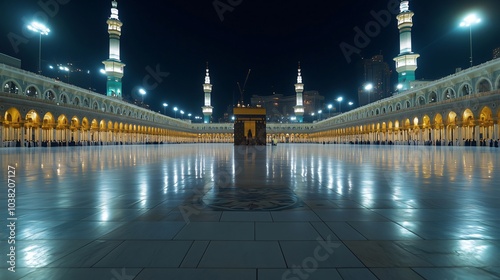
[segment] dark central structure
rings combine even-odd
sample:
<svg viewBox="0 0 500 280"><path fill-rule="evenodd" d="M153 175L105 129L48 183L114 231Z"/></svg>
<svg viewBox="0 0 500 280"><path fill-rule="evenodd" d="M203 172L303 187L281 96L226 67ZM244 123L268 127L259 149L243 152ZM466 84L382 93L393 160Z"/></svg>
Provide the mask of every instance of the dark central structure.
<svg viewBox="0 0 500 280"><path fill-rule="evenodd" d="M234 129L234 145L266 145L266 108L254 108L236 107L232 109L235 118Z"/></svg>

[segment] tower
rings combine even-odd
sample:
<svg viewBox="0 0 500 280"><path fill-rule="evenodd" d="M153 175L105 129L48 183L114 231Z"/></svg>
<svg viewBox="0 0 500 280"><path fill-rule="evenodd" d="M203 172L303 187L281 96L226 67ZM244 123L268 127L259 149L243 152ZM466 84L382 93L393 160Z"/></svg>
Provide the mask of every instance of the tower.
<svg viewBox="0 0 500 280"><path fill-rule="evenodd" d="M396 70L398 73L398 81L400 90L406 90L410 88L410 82L415 80L415 71L417 68L417 59L420 55L412 52L411 33L411 29L413 25L412 18L414 14L413 12L409 10L409 0L403 0L400 4L400 12L397 16L399 33L400 33L400 54L393 59L396 63Z"/></svg>
<svg viewBox="0 0 500 280"><path fill-rule="evenodd" d="M304 110L303 101L303 97L304 85L302 82L301 70L300 66L300 62L299 61L298 72L297 83L295 84L296 100L296 106L294 106L294 111L297 121L298 122L302 123L303 121Z"/></svg>
<svg viewBox="0 0 500 280"><path fill-rule="evenodd" d="M203 113L204 117L204 123L210 123L213 110L213 108L211 105L211 99L212 85L210 82L210 77L209 73L208 62L207 64L205 82L203 85L204 95L204 105L202 108Z"/></svg>
<svg viewBox="0 0 500 280"><path fill-rule="evenodd" d="M106 95L122 99L122 84L121 80L124 74L124 70L125 64L121 62L120 57L120 41L122 22L119 20L118 15L117 2L113 0L112 2L111 15L109 19L107 20L109 37L110 42L109 45L109 58L103 62L105 67L105 71L107 78L107 82Z"/></svg>

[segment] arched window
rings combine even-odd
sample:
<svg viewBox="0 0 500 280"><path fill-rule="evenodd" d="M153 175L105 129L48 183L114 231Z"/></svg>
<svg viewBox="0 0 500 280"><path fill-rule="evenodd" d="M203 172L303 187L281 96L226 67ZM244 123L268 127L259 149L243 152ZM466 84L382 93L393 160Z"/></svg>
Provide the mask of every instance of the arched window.
<svg viewBox="0 0 500 280"><path fill-rule="evenodd" d="M6 82L3 88L3 92L6 93L18 94L19 92L19 87L12 81Z"/></svg>
<svg viewBox="0 0 500 280"><path fill-rule="evenodd" d="M56 100L56 96L54 92L52 90L48 90L45 94L44 98L47 100L51 101L55 101Z"/></svg>
<svg viewBox="0 0 500 280"><path fill-rule="evenodd" d="M26 96L30 97L34 97L34 98L38 97L38 90L33 86L31 86L27 88L26 92Z"/></svg>
<svg viewBox="0 0 500 280"><path fill-rule="evenodd" d="M436 92L431 92L430 96L429 97L429 103L433 103L437 102L437 96Z"/></svg>

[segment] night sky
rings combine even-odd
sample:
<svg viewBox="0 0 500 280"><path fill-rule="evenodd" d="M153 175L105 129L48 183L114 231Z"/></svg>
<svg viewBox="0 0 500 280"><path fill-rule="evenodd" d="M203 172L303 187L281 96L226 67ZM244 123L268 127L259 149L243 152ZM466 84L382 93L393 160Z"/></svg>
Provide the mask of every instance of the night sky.
<svg viewBox="0 0 500 280"><path fill-rule="evenodd" d="M124 95L136 96L140 86L149 89L144 101L154 110L163 112L162 102L167 102L169 106L167 113L173 116L172 108L176 106L188 113L201 116L205 67L208 60L213 85L212 100L215 122L226 110L227 106L235 104L240 97L237 82L243 83L249 69L252 69L246 88L245 100L248 104L252 94L266 95L276 94L293 95L297 72L297 62L301 62L306 90L318 90L330 104L338 97L357 103L357 89L362 81L356 67L361 57L367 58L382 53L394 73L394 85L397 77L392 59L399 54L399 36L395 14L386 25L373 32L370 41L347 59L339 46L343 42L354 47L355 27L363 29L374 20L372 12L389 11L388 6L397 0L304 1L216 0L130 1L118 0L119 16L124 25L121 40L121 60L126 64L123 85ZM61 75L48 69L48 64L69 63L90 73L71 73L70 82L86 88L91 86L101 93L105 91L106 78L97 72L108 57L108 38L106 21L110 14L111 0L63 0L21 1L7 0L0 3L2 13L0 29L0 52L21 59L23 69L36 73L38 61L38 35L34 36L24 26L35 17L45 19L52 33L42 39L42 65L44 74L53 77ZM476 11L483 21L473 28L474 63L478 64L491 59L493 49L500 46L499 25L500 0L458 0L452 1L416 0L410 2L410 9L415 12L412 36L413 51L420 54L417 79L436 79L453 73L457 67L467 68L469 64L469 30L457 26L469 11ZM37 2L58 3L45 9ZM14 35L21 41L16 46L10 42ZM226 12L217 12L214 3L222 10L226 7ZM151 72L161 71L155 79Z"/></svg>

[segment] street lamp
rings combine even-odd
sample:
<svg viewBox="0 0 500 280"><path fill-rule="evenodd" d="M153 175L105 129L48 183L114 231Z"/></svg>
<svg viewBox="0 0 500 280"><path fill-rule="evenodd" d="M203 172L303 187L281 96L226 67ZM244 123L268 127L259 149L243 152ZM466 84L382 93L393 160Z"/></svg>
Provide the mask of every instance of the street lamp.
<svg viewBox="0 0 500 280"><path fill-rule="evenodd" d="M41 74L41 41L42 35L47 35L50 33L50 29L48 28L44 25L38 22L33 22L27 26L28 29L34 32L39 33L39 58L38 69L38 73Z"/></svg>
<svg viewBox="0 0 500 280"><path fill-rule="evenodd" d="M365 85L364 89L367 91L368 91L368 103L369 105L370 101L371 92L373 88L373 84L369 83L370 84Z"/></svg>
<svg viewBox="0 0 500 280"><path fill-rule="evenodd" d="M146 91L142 88L140 88L139 91L140 95L141 93L142 99L142 104L144 104L144 97L146 93Z"/></svg>
<svg viewBox="0 0 500 280"><path fill-rule="evenodd" d="M188 117L190 121L191 119L192 114L190 113L188 113Z"/></svg>
<svg viewBox="0 0 500 280"><path fill-rule="evenodd" d="M182 110L180 110L181 115L181 119L183 119L184 111Z"/></svg>
<svg viewBox="0 0 500 280"><path fill-rule="evenodd" d="M470 31L470 62L471 68L473 65L473 61L472 42L472 25L480 23L481 19L479 18L474 14L471 14L467 16L460 24L461 27L469 27Z"/></svg>
<svg viewBox="0 0 500 280"><path fill-rule="evenodd" d="M163 103L164 111L164 115L166 115L166 107L168 107L168 104L167 103Z"/></svg>
<svg viewBox="0 0 500 280"><path fill-rule="evenodd" d="M174 116L176 119L176 114L178 110L177 106L176 108L175 106L173 109L175 113L175 116Z"/></svg>
<svg viewBox="0 0 500 280"><path fill-rule="evenodd" d="M338 103L339 101L339 112L342 113L341 108L341 103L343 99L343 97L338 97L340 98L337 98Z"/></svg>
<svg viewBox="0 0 500 280"><path fill-rule="evenodd" d="M333 106L332 104L329 104L327 107L329 111L329 113L328 117L330 117L330 112Z"/></svg>

